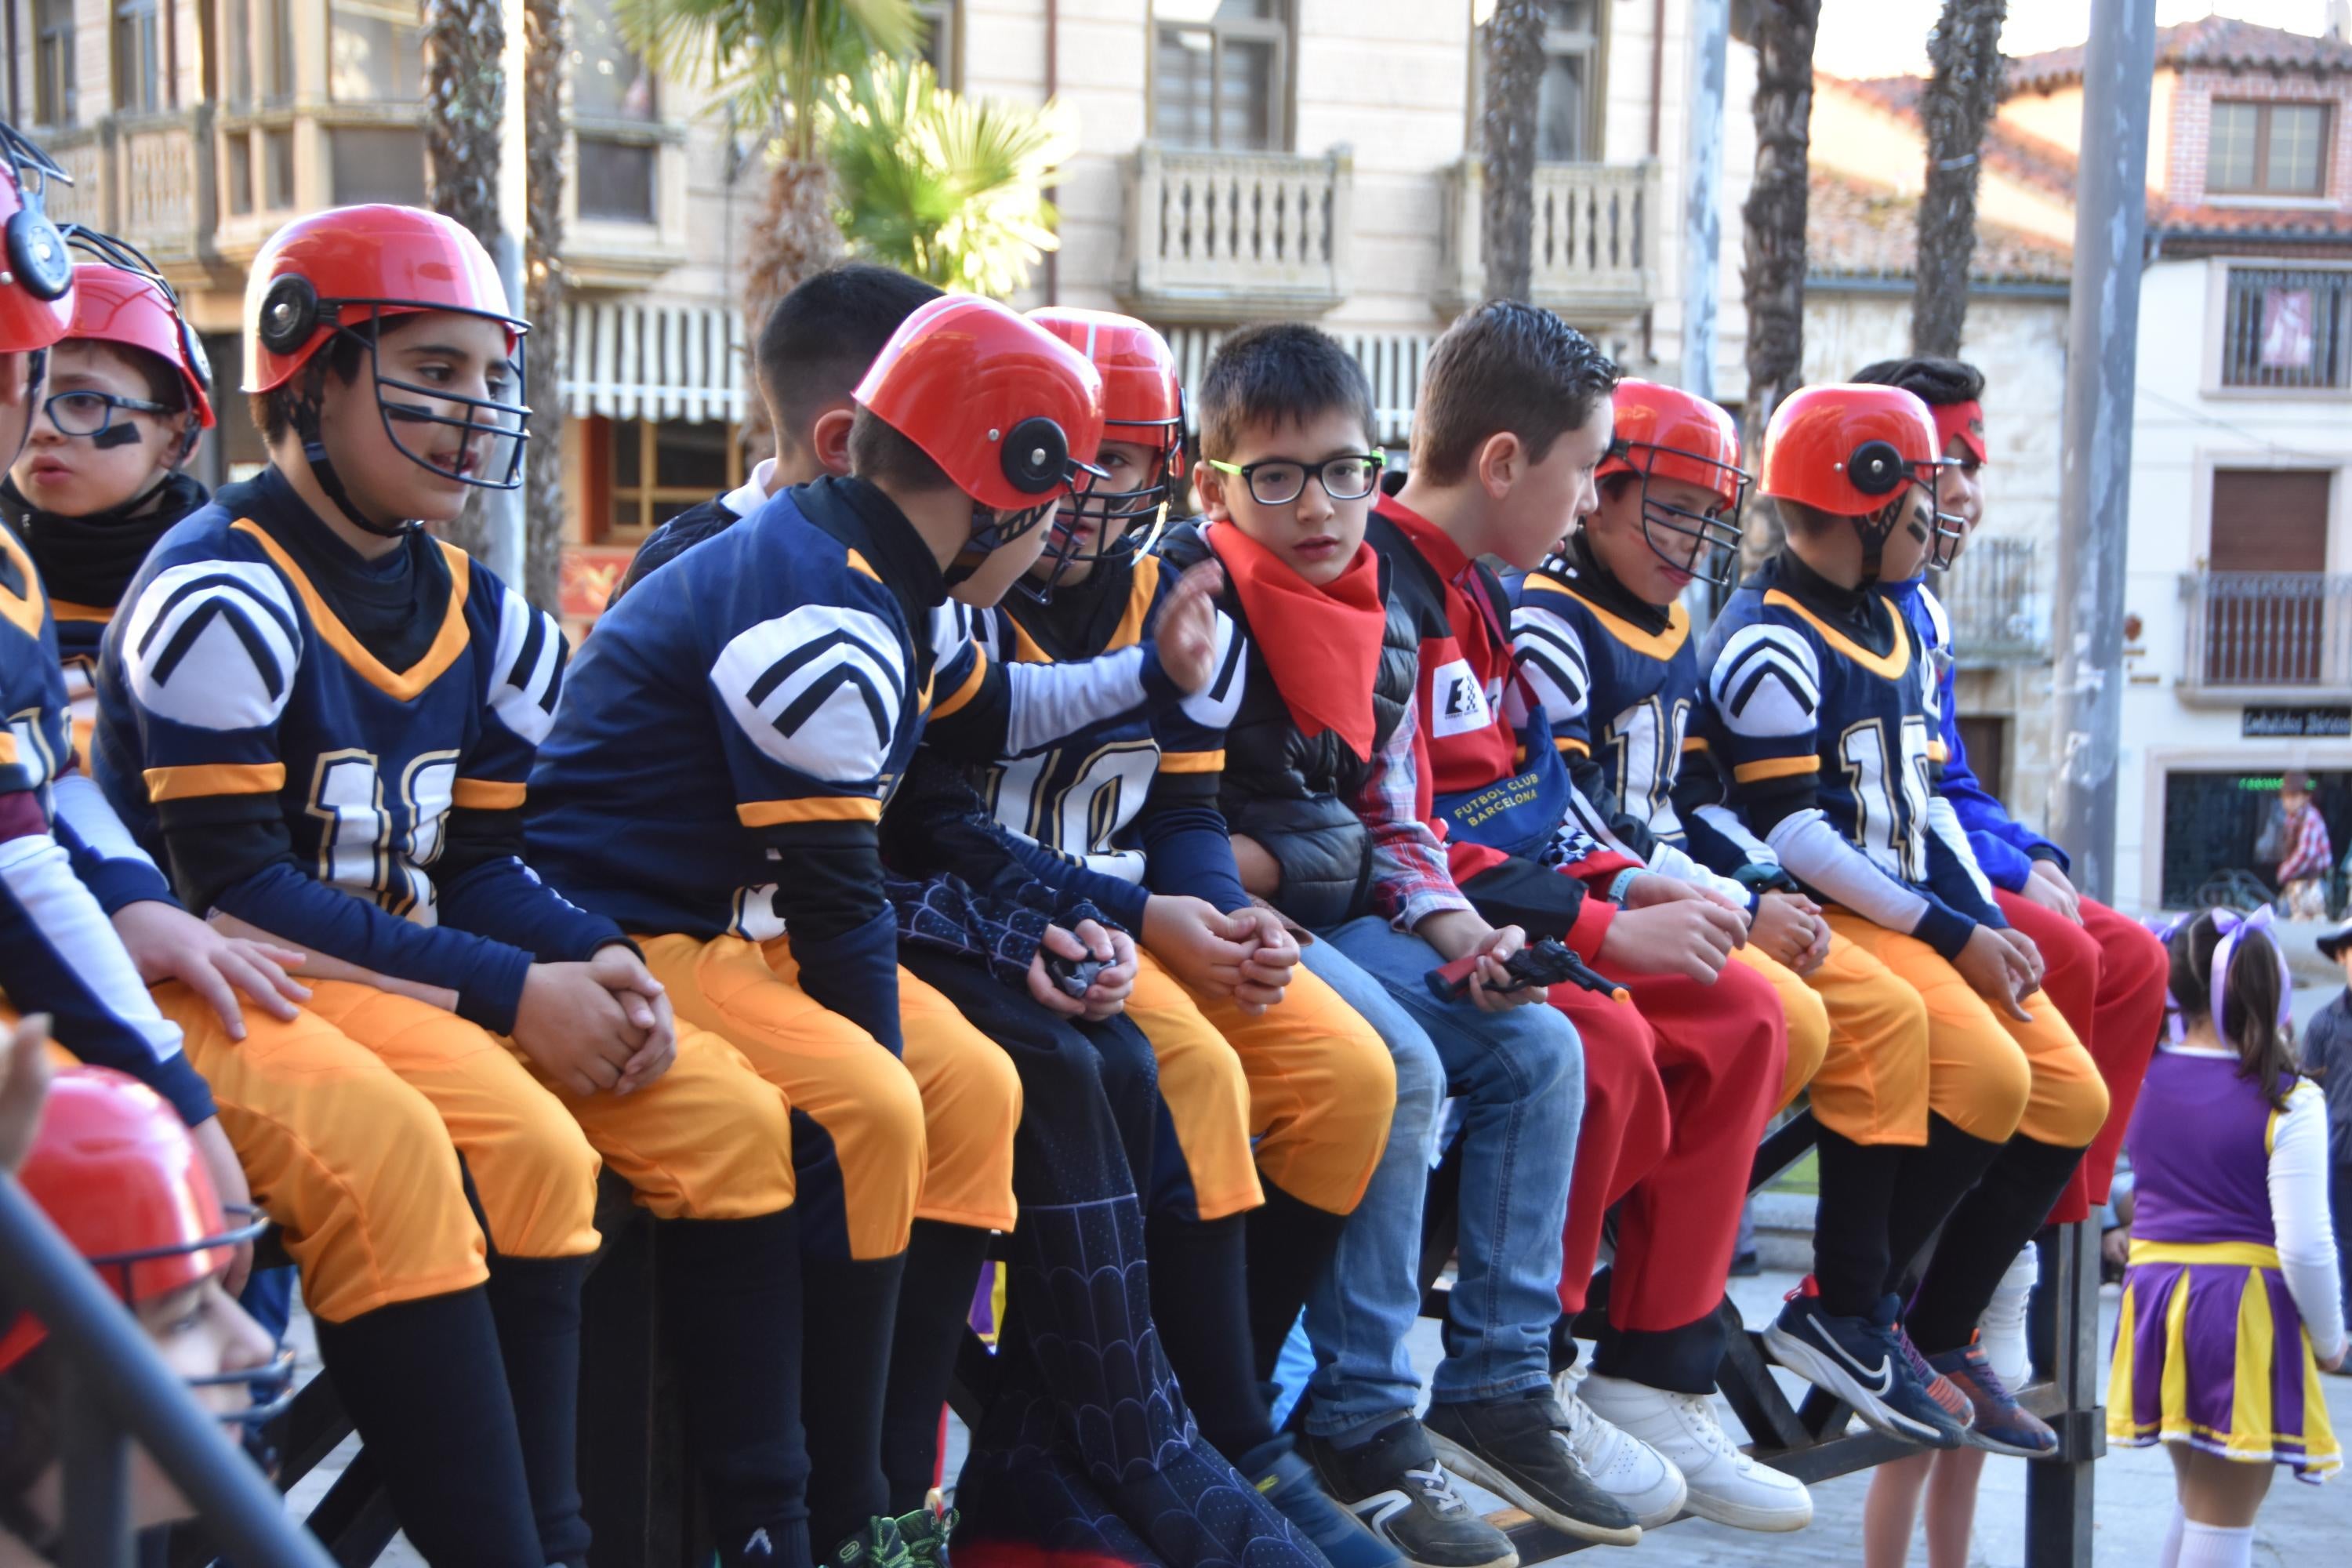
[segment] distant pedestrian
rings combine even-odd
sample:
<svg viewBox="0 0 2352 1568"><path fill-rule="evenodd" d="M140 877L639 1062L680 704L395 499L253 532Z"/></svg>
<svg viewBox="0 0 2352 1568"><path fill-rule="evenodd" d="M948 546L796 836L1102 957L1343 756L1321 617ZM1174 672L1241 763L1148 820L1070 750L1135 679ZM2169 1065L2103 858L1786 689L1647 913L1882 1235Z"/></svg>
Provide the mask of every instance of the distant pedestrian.
<svg viewBox="0 0 2352 1568"><path fill-rule="evenodd" d="M2284 777L2279 794L2284 828L2284 856L2277 867L2276 880L2280 889L2279 912L2290 919L2315 921L2326 919L2328 881L2333 868L2333 850L2325 819L2313 798L2310 774L2292 770Z"/></svg>
<svg viewBox="0 0 2352 1568"><path fill-rule="evenodd" d="M2267 910L2248 917L2210 910L2176 930L2169 942L2172 1026L2152 1065L2129 1131L2137 1196L2109 1384L2108 1438L2122 1447L2166 1446L2176 1472L2178 1502L2158 1568L2245 1568L2252 1561L2253 1521L2278 1464L2314 1482L2341 1468L2341 1456L2314 1372L2341 1365L2347 1348L2338 1267L2327 1205L2326 1106L2318 1089L2296 1074L2290 1038L2290 977Z"/></svg>
<svg viewBox="0 0 2352 1568"><path fill-rule="evenodd" d="M2320 1083L2327 1106L2330 1197L2347 1314L2352 1317L2352 984L2348 984L2305 1026L2301 1043L2302 1069ZM2348 982L2352 982L2352 921L2348 921L2317 941L2318 952L2343 966Z"/></svg>

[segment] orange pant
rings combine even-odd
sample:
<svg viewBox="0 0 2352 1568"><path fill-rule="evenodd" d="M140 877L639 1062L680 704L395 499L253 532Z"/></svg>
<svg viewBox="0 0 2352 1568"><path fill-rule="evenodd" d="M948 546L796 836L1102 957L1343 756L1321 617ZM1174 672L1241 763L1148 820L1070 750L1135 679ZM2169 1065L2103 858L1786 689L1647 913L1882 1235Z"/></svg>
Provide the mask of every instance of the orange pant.
<svg viewBox="0 0 2352 1568"><path fill-rule="evenodd" d="M600 1154L633 1184L641 1204L660 1217L746 1218L774 1212L793 1202L790 1131L784 1103L725 1042L682 1026L674 1066L656 1082L626 1097L575 1095L551 1086L511 1043L431 1005L351 983L325 982L290 1024L246 1007L247 1039L232 1041L209 1005L176 982L155 991L158 1008L183 1030L188 1059L209 1081L223 1125L260 1205L278 1225L304 1277L306 1302L321 1318L339 1322L376 1308L474 1286L485 1280L485 1237L467 1200L458 1157L480 1203L489 1246L519 1258L582 1256L598 1244L593 1219Z"/></svg>
<svg viewBox="0 0 2352 1568"><path fill-rule="evenodd" d="M2053 1223L2074 1223L2087 1218L2093 1205L2106 1202L2120 1146L2162 1026L2169 962L2165 948L2147 928L2101 903L2083 899L2080 925L2025 898L2002 890L1996 898L2009 922L2033 940L2046 962L2042 988L2086 1047L2108 1091L2111 1111L2050 1217Z"/></svg>
<svg viewBox="0 0 2352 1568"><path fill-rule="evenodd" d="M1822 1071L1829 1047L1831 1027L1824 999L1790 969L1762 953L1752 942L1735 950L1732 959L1762 976L1772 987L1781 1006L1787 1036L1787 1058L1776 1111L1787 1108Z"/></svg>
<svg viewBox="0 0 2352 1568"><path fill-rule="evenodd" d="M1552 1003L1576 1025L1584 1046L1586 1099L1563 1237L1562 1308L1572 1315L1584 1306L1607 1210L1623 1202L1610 1303L1612 1323L1625 1330L1663 1331L1683 1327L1713 1311L1723 1297L1756 1145L1780 1094L1785 1074L1787 1027L1772 983L1752 967L1728 963L1710 985L1676 976L1611 974L1632 993L1631 1006L1570 985L1551 988Z"/></svg>
<svg viewBox="0 0 2352 1568"><path fill-rule="evenodd" d="M670 935L639 938L649 969L667 985L678 1016L730 1042L803 1118L794 1139L803 1179L802 1231L812 1246L865 1260L904 1252L916 1216L982 1228L1011 1228L1016 1214L1012 1187L1013 1135L1021 1115L1021 1089L1012 1063L938 992L901 968L898 978L904 1060L801 990L788 936L759 944L739 938Z"/></svg>
<svg viewBox="0 0 2352 1568"><path fill-rule="evenodd" d="M2040 991L2023 1000L2032 1020L2021 1022L1997 1012L1932 948L1914 937L1891 931L1847 910L1832 908L1826 912L1833 931L1875 960L1916 992L1927 1011L1930 1108L1966 1133L1987 1142L2001 1142L2017 1133L2060 1147L2089 1144L2105 1119L2109 1099L2094 1062L2055 1005Z"/></svg>
<svg viewBox="0 0 2352 1568"><path fill-rule="evenodd" d="M1151 1044L1166 1103L1193 1182L1199 1217L1206 1221L1254 1207L1263 1201L1258 1173L1297 1200L1335 1215L1353 1212L1385 1148L1395 1099L1394 1062L1379 1036L1323 982L1299 966L1279 1005L1253 1016L1225 996L1187 987L1148 952L1139 952L1139 973L1126 1012Z"/></svg>

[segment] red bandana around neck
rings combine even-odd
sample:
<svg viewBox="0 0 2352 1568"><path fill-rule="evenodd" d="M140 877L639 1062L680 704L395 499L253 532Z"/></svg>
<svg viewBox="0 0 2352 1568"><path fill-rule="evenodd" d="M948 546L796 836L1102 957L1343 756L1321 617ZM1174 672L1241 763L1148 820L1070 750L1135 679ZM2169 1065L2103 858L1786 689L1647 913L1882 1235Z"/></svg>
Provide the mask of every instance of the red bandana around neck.
<svg viewBox="0 0 2352 1568"><path fill-rule="evenodd" d="M1373 689L1382 647L1387 615L1379 586L1378 556L1364 543L1340 576L1326 587L1312 585L1275 553L1229 523L1214 523L1204 529L1204 538L1224 567L1277 689L1302 734L1310 739L1328 729L1360 760L1370 760L1375 737Z"/></svg>
<svg viewBox="0 0 2352 1568"><path fill-rule="evenodd" d="M1979 401L1969 400L1958 403L1930 405L1938 443L1938 456L1942 455L1954 437L1958 437L1974 459L1980 464L1987 460L1982 408Z"/></svg>

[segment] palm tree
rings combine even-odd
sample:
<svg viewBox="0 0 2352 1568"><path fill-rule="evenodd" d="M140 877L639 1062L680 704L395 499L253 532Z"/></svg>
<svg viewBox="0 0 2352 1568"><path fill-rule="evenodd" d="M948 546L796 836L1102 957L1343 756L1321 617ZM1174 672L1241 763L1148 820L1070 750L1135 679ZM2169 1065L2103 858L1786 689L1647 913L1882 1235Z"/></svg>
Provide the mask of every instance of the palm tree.
<svg viewBox="0 0 2352 1568"><path fill-rule="evenodd" d="M566 359L564 308L566 283L561 252L564 239L562 216L566 174L564 146L570 22L567 0L526 0L526 156L529 189L524 266L525 311L534 327L525 342L525 382L541 429L526 449L525 510L525 596L535 605L560 614L562 554L567 513L562 440L563 369Z"/></svg>
<svg viewBox="0 0 2352 1568"><path fill-rule="evenodd" d="M841 242L820 134L822 112L876 54L902 57L916 51L922 27L908 0L621 0L618 14L623 34L658 72L711 89L739 125L771 128L771 185L763 218L746 264L745 311L753 331L784 291L838 254Z"/></svg>
<svg viewBox="0 0 2352 1568"><path fill-rule="evenodd" d="M504 89L500 58L506 41L499 0L429 0L425 21L426 186L428 205L468 228L495 255L500 231L498 200ZM478 496L472 497L461 516L440 532L452 542L479 556L488 543Z"/></svg>
<svg viewBox="0 0 2352 1568"><path fill-rule="evenodd" d="M1959 350L1968 303L1969 275L1976 240L1975 214L1981 139L1999 102L2002 64L2000 42L2007 0L1946 0L1940 20L1928 37L1928 52L1935 69L1920 105L1927 145L1926 178L1919 207L1912 337L1914 353L1956 356Z"/></svg>
<svg viewBox="0 0 2352 1568"><path fill-rule="evenodd" d="M1022 288L1043 253L1056 248L1055 209L1043 194L1076 142L1066 117L1055 102L1037 109L966 98L940 88L929 64L878 57L837 91L824 128L824 145L836 184L840 231L856 252L945 288L1003 298Z"/></svg>
<svg viewBox="0 0 2352 1568"><path fill-rule="evenodd" d="M1801 384L1812 59L1822 0L1754 0L1753 32L1759 62L1752 110L1758 138L1754 183L1743 208L1745 244L1744 289L1748 318L1746 358L1750 384L1745 411L1744 450L1755 454L1774 408ZM1751 566L1779 549L1780 522L1769 501L1758 500L1746 509L1748 540L1742 553Z"/></svg>
<svg viewBox="0 0 2352 1568"><path fill-rule="evenodd" d="M1484 25L1483 102L1480 124L1484 188L1481 238L1486 265L1485 289L1488 298L1528 299L1531 288L1535 169L1539 89L1544 64L1542 44L1548 18L1547 0L1496 0L1490 19Z"/></svg>

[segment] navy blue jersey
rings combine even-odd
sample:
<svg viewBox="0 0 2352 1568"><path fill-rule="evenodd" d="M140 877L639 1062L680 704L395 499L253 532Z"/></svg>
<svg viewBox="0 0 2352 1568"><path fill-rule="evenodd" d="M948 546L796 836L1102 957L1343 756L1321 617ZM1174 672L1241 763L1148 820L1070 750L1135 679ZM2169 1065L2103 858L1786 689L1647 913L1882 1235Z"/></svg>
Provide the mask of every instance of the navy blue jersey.
<svg viewBox="0 0 2352 1568"><path fill-rule="evenodd" d="M1515 584L1512 629L1515 652L1552 723L1553 742L1576 773L1589 757L1620 812L1660 840L1679 845L1685 837L1671 798L1684 753L1706 743L1696 732L1696 714L1704 700L1696 647L1685 609L1677 602L1644 626L1581 584L1570 562L1556 556Z"/></svg>
<svg viewBox="0 0 2352 1568"><path fill-rule="evenodd" d="M1144 882L1152 855L1160 853L1145 816L1189 807L1216 819L1226 729L1238 709L1245 682L1246 647L1230 617L1219 612L1213 677L1200 694L1088 722L1043 746L992 760L982 785L991 810L1003 827L1060 855L1129 883ZM1179 574L1155 555L1104 563L1086 584L1060 588L1050 605L1022 599L978 614L973 636L1000 666L1057 665L1074 687L1101 658L1138 646ZM1227 844L1227 876L1215 889L1228 905L1239 898ZM1104 666L1106 678L1120 679L1118 666ZM1212 897L1210 888L1184 889ZM1082 693L1067 694L1076 708Z"/></svg>
<svg viewBox="0 0 2352 1568"><path fill-rule="evenodd" d="M793 826L843 825L870 845L882 808L919 741L934 688L932 605L912 603L885 580L857 515L834 507L821 527L803 509L847 480L782 492L752 516L685 552L600 619L572 675L570 693L533 773L529 833L534 861L571 896L634 931L772 939L785 929L778 882L792 872L768 830ZM959 689L970 668L939 670L944 690Z"/></svg>
<svg viewBox="0 0 2352 1568"><path fill-rule="evenodd" d="M1821 894L1955 955L1977 923L2001 923L1964 841L1933 794L1938 753L1927 654L1907 616L1881 590L1839 590L1784 552L1735 592L1711 630L1701 656L1706 679L1706 737L1727 778L1731 804L1795 875ZM1852 854L1841 854L1810 829L1817 820Z"/></svg>
<svg viewBox="0 0 2352 1568"><path fill-rule="evenodd" d="M50 606L31 558L12 530L0 523L0 700L5 700L8 731L0 737L0 793L32 792L41 800L45 814L50 810L50 784L72 757L68 699L59 657L58 635Z"/></svg>
<svg viewBox="0 0 2352 1568"><path fill-rule="evenodd" d="M292 942L383 973L458 991L461 1014L506 1029L531 958L583 958L616 932L552 896L520 863L520 816L534 746L553 721L567 651L556 623L457 548L415 533L381 558L362 558L334 536L272 469L176 524L151 552L107 636L100 668L95 772L109 799L142 843L160 847L191 908L217 907Z"/></svg>

